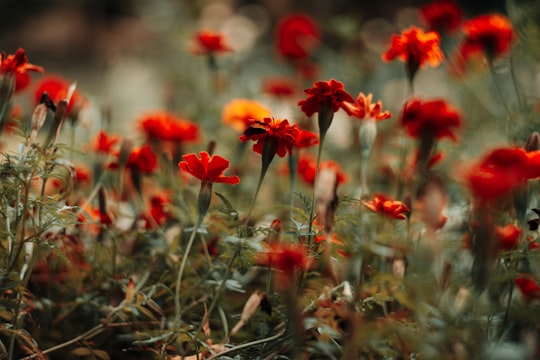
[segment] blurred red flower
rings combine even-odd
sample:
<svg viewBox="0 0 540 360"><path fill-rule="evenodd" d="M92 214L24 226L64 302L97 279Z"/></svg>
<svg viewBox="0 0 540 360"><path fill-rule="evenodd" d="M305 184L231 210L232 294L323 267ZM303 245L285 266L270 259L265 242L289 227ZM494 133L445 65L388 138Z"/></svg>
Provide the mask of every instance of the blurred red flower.
<svg viewBox="0 0 540 360"><path fill-rule="evenodd" d="M440 35L432 30L426 33L421 29L413 26L413 27L406 29L399 35L392 35L390 48L381 56L384 61L392 61L397 58L407 64L407 69L409 78L413 77L418 69L423 67L427 64L433 67L438 66L445 57L439 46L440 42Z"/></svg>
<svg viewBox="0 0 540 360"><path fill-rule="evenodd" d="M315 133L310 131L299 128L297 125L292 125L299 129L299 133L296 137L296 142L295 146L298 148L305 148L313 146L319 144L319 138L318 134Z"/></svg>
<svg viewBox="0 0 540 360"><path fill-rule="evenodd" d="M48 75L41 78L36 84L36 88L34 96L35 100L35 104L39 104L43 93L46 92L51 100L56 104L62 100L66 100L69 95L71 84L65 79L56 75ZM84 102L84 99L80 92L75 89L71 95L68 104L67 113L71 114L74 108L82 106Z"/></svg>
<svg viewBox="0 0 540 360"><path fill-rule="evenodd" d="M298 162L298 166L297 170L298 174L300 174L303 181L310 185L314 185L316 170L316 160L312 155L303 154L300 158ZM342 170L341 166L337 162L330 160L320 161L319 168L319 172L323 169L328 168L334 169L337 175L337 179L336 181L338 185L348 182L348 175Z"/></svg>
<svg viewBox="0 0 540 360"><path fill-rule="evenodd" d="M374 212L391 218L404 220L405 218L406 220L410 210L406 204L400 201L394 200L390 200L384 195L379 194L375 195L371 201L362 201L363 205L367 207L370 210Z"/></svg>
<svg viewBox="0 0 540 360"><path fill-rule="evenodd" d="M307 253L306 249L301 244L281 243L274 243L269 245L268 249L258 254L257 259L257 263L262 266L267 266L278 270L275 279L275 286L280 291L285 291L294 285L294 281L299 272L306 270L310 265L311 260Z"/></svg>
<svg viewBox="0 0 540 360"><path fill-rule="evenodd" d="M156 111L145 115L139 119L138 124L149 140L157 140L166 141L181 142L197 140L199 137L199 126L196 124L179 118L171 113L164 111Z"/></svg>
<svg viewBox="0 0 540 360"><path fill-rule="evenodd" d="M522 274L522 276L515 279L515 282L519 289L526 303L530 303L532 301L536 299L540 299L540 286L537 285L536 280L531 274Z"/></svg>
<svg viewBox="0 0 540 360"><path fill-rule="evenodd" d="M345 102L343 107L348 115L356 117L360 119L364 119L369 118L378 121L384 120L389 118L393 115L388 111L382 111L382 103L380 100L375 103L372 103L373 94L368 94L367 96L361 92L357 97L355 101L351 102Z"/></svg>
<svg viewBox="0 0 540 360"><path fill-rule="evenodd" d="M154 153L149 145L145 145L143 146L134 148L131 152L125 167L138 169L137 170L142 173L151 173L157 170L158 166L158 162L156 154Z"/></svg>
<svg viewBox="0 0 540 360"><path fill-rule="evenodd" d="M222 122L231 126L237 131L244 131L255 120L259 121L263 119L271 116L271 111L260 103L256 101L247 99L234 99L225 105L222 112Z"/></svg>
<svg viewBox="0 0 540 360"><path fill-rule="evenodd" d="M120 139L118 135L111 135L107 134L104 130L100 130L98 134L94 139L92 145L92 150L99 153L112 154L112 150L113 146L117 144Z"/></svg>
<svg viewBox="0 0 540 360"><path fill-rule="evenodd" d="M504 55L509 52L516 37L512 24L508 18L499 14L489 14L475 17L463 23L463 30L465 38L458 48L465 61L475 54L483 53L491 60Z"/></svg>
<svg viewBox="0 0 540 360"><path fill-rule="evenodd" d="M194 37L194 44L192 48L191 47L191 52L195 54L212 54L228 52L234 50L227 45L226 44L223 36L221 33L211 30L203 30L196 33Z"/></svg>
<svg viewBox="0 0 540 360"><path fill-rule="evenodd" d="M144 221L144 225L146 229L152 229L155 225L160 226L166 222L170 215L168 209L168 205L171 203L170 198L167 194L163 193L158 193L151 196L149 200L149 210L141 216L142 220Z"/></svg>
<svg viewBox="0 0 540 360"><path fill-rule="evenodd" d="M334 112L338 111L340 107L345 108L345 102L354 103L354 98L346 92L342 83L333 79L332 80L315 82L312 88L305 89L304 91L308 96L307 98L299 101L298 104L303 112L309 117L320 111L322 106L329 106Z"/></svg>
<svg viewBox="0 0 540 360"><path fill-rule="evenodd" d="M454 132L461 126L461 116L457 109L448 104L445 100L439 99L427 101L422 101L418 99L412 99L405 104L400 118L401 123L408 135L414 138L431 137L439 139L447 137L454 141L458 140Z"/></svg>
<svg viewBox="0 0 540 360"><path fill-rule="evenodd" d="M28 86L30 82L30 77L28 73L30 71L43 73L45 71L42 67L29 63L24 49L20 48L14 54L6 55L4 52L0 53L0 72L2 75L11 74L15 75L15 84L14 91L19 92Z"/></svg>
<svg viewBox="0 0 540 360"><path fill-rule="evenodd" d="M244 132L240 139L243 142L250 140L257 142L253 146L253 151L263 155L263 147L266 141L271 141L275 146L275 152L278 156L283 157L288 153L292 154L292 149L296 144L300 129L296 126L289 124L288 120L282 119L266 118L262 121L254 121Z"/></svg>
<svg viewBox="0 0 540 360"><path fill-rule="evenodd" d="M312 18L304 14L296 13L298 14L289 14L282 18L276 26L276 31L277 51L285 58L296 60L306 58L310 56L319 43L321 35L318 26Z"/></svg>
<svg viewBox="0 0 540 360"><path fill-rule="evenodd" d="M194 176L203 182L210 183L220 183L237 184L241 181L238 176L227 176L223 175L224 171L229 168L229 160L217 155L210 156L206 151L201 151L198 158L194 153L183 155L183 161L180 161L178 165L180 169Z"/></svg>
<svg viewBox="0 0 540 360"><path fill-rule="evenodd" d="M290 97L296 93L296 86L293 81L289 78L285 77L276 77L272 78L268 78L264 80L263 85L263 92L273 95L277 97Z"/></svg>
<svg viewBox="0 0 540 360"><path fill-rule="evenodd" d="M437 0L424 5L420 8L421 14L431 30L452 32L456 30L461 23L462 17L462 12L460 6L453 0Z"/></svg>
<svg viewBox="0 0 540 360"><path fill-rule="evenodd" d="M518 227L512 224L509 224L503 227L497 226L495 230L497 236L499 241L499 247L501 250L508 251L516 248L519 242L519 239L523 231Z"/></svg>

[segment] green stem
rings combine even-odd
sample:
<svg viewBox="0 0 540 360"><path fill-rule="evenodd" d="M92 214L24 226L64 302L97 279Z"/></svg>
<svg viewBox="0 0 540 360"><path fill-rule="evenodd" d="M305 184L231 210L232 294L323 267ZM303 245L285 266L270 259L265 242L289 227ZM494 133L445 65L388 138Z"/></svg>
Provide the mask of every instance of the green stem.
<svg viewBox="0 0 540 360"><path fill-rule="evenodd" d="M251 203L248 212L244 221L244 228L245 226L246 228L250 218L256 202L256 200L260 191L261 186L266 173L269 167L270 166L265 166L263 162L262 168L261 166L261 171L257 186Z"/></svg>
<svg viewBox="0 0 540 360"><path fill-rule="evenodd" d="M324 144L325 134L320 134L320 141L319 145L317 158L315 172L315 177L313 187L312 196L312 200L310 210L309 220L308 237L308 247L310 251L311 249L313 238L312 232L315 209L316 193L316 188L318 179L319 171L319 166L322 154L323 144Z"/></svg>
<svg viewBox="0 0 540 360"><path fill-rule="evenodd" d="M183 275L188 256L192 246L195 238L202 223L205 214L199 214L199 215L195 224L186 248L184 253L180 267L178 273L176 282L175 295L175 299L176 327L179 328L181 324L181 316L180 293L180 288Z"/></svg>

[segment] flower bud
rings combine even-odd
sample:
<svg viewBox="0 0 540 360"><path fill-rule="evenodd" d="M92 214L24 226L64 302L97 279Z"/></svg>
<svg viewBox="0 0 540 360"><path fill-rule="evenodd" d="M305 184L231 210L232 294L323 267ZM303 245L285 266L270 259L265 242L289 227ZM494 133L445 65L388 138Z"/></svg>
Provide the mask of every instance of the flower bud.
<svg viewBox="0 0 540 360"><path fill-rule="evenodd" d="M375 119L371 118L363 120L359 130L359 135L361 148L362 156L364 160L368 158L371 152L376 138L377 132L377 127Z"/></svg>
<svg viewBox="0 0 540 360"><path fill-rule="evenodd" d="M202 181L201 186L198 197L198 212L199 216L204 216L207 212L210 205L211 200L212 196L212 182L208 181Z"/></svg>
<svg viewBox="0 0 540 360"><path fill-rule="evenodd" d="M47 117L48 110L45 104L41 103L36 106L32 115L31 124L31 131L29 144L33 144L37 136L38 131L42 128Z"/></svg>
<svg viewBox="0 0 540 360"><path fill-rule="evenodd" d="M539 133L535 131L529 136L527 140L524 148L526 152L530 152L535 151L539 149L540 138L540 134Z"/></svg>

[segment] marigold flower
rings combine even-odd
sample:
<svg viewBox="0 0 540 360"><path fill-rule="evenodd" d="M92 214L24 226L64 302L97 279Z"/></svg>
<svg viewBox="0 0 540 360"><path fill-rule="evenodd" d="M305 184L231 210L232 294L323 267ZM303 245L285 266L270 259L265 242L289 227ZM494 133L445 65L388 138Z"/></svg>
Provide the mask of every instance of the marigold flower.
<svg viewBox="0 0 540 360"><path fill-rule="evenodd" d="M296 142L295 147L298 148L305 148L313 146L319 144L319 137L316 133L306 130L302 129L298 127L299 131L299 132L296 138ZM296 125L292 125L296 127L298 126Z"/></svg>
<svg viewBox="0 0 540 360"><path fill-rule="evenodd" d="M500 148L490 152L479 161L468 169L464 177L469 188L474 196L483 201L492 201L510 193L512 191L525 184L527 180L540 177L540 151L527 152L521 148Z"/></svg>
<svg viewBox="0 0 540 360"><path fill-rule="evenodd" d="M70 94L70 83L62 77L55 75L48 75L43 77L37 82L34 96L36 104L39 104L42 98L43 93L46 92L51 100L56 104L62 100L69 100L66 113L71 114L74 108L83 105L84 99L80 92L76 90L72 92L70 99L66 99Z"/></svg>
<svg viewBox="0 0 540 360"><path fill-rule="evenodd" d="M530 274L523 274L522 276L515 279L515 282L523 297L526 303L530 303L532 301L536 299L540 299L540 286L536 282L535 278Z"/></svg>
<svg viewBox="0 0 540 360"><path fill-rule="evenodd" d="M511 250L517 247L522 231L520 228L512 224L509 224L503 227L497 226L495 230L497 236L499 240L499 246L501 250L507 251Z"/></svg>
<svg viewBox="0 0 540 360"><path fill-rule="evenodd" d="M127 161L126 166L129 168L133 168L137 169L140 173L151 173L157 170L158 166L158 162L156 154L154 153L149 145L145 145L143 146L134 148L131 152Z"/></svg>
<svg viewBox="0 0 540 360"><path fill-rule="evenodd" d="M406 204L400 201L394 200L390 200L383 195L379 194L380 195L375 195L371 201L362 201L363 205L373 212L395 219L407 219L410 210Z"/></svg>
<svg viewBox="0 0 540 360"><path fill-rule="evenodd" d="M263 85L263 92L273 95L277 97L290 97L296 93L296 86L293 81L289 78L285 77L279 77L274 78L268 78L264 80Z"/></svg>
<svg viewBox="0 0 540 360"><path fill-rule="evenodd" d="M111 154L113 146L117 144L120 140L119 136L115 135L111 135L107 134L104 130L100 130L98 134L94 139L92 145L92 150L99 153Z"/></svg>
<svg viewBox="0 0 540 360"><path fill-rule="evenodd" d="M309 117L316 113L320 112L325 105L329 105L330 109L334 112L338 111L340 107L345 108L347 102L352 103L354 102L354 98L345 91L343 83L332 79L328 81L321 81L313 83L313 87L303 90L308 96L307 98L299 101L298 104L303 112Z"/></svg>
<svg viewBox="0 0 540 360"><path fill-rule="evenodd" d="M197 54L212 54L228 52L234 50L226 44L222 34L218 32L211 30L203 30L196 33L194 37L195 42L191 50L192 53Z"/></svg>
<svg viewBox="0 0 540 360"><path fill-rule="evenodd" d="M229 168L229 160L217 155L210 156L206 151L201 151L198 158L194 153L183 155L183 161L180 161L178 165L180 169L194 176L204 182L215 183L239 184L240 180L238 176L227 176L223 175L224 171Z"/></svg>
<svg viewBox="0 0 540 360"><path fill-rule="evenodd" d="M422 101L418 99L412 99L405 105L401 115L401 123L408 135L414 138L433 137L437 139L441 139L447 137L454 141L458 140L454 131L461 126L461 116L457 109L448 104L445 100L439 99L427 101Z"/></svg>
<svg viewBox="0 0 540 360"><path fill-rule="evenodd" d="M146 229L151 229L155 225L161 226L166 222L170 215L167 206L171 203L170 199L168 195L164 193L158 193L151 196L149 202L150 207L147 213L142 215L142 220L144 221Z"/></svg>
<svg viewBox="0 0 540 360"><path fill-rule="evenodd" d="M262 155L263 153L265 143L269 142L275 150L274 153L283 158L287 153L291 154L293 146L295 146L297 141L297 137L300 131L298 127L289 124L288 120L282 119L267 118L262 121L254 121L251 126L246 129L240 139L243 143L248 140L257 141L253 146L253 151Z"/></svg>
<svg viewBox="0 0 540 360"><path fill-rule="evenodd" d="M462 13L460 6L453 0L437 0L430 3L423 5L420 10L423 18L426 22L431 30L440 31L444 30L450 32L455 31L461 23Z"/></svg>
<svg viewBox="0 0 540 360"><path fill-rule="evenodd" d="M277 50L283 57L295 60L304 59L310 56L319 43L321 34L318 26L312 18L304 14L296 13L298 14L290 14L282 18L277 24L276 29Z"/></svg>
<svg viewBox="0 0 540 360"><path fill-rule="evenodd" d="M13 74L15 77L15 82L14 91L19 92L28 86L30 82L30 77L28 72L32 71L42 73L45 71L42 67L29 63L24 49L20 48L14 54L6 55L5 52L0 53L0 73L4 75L9 74Z"/></svg>
<svg viewBox="0 0 540 360"><path fill-rule="evenodd" d="M405 30L399 35L393 35L391 42L390 49L383 53L382 58L385 61L392 61L398 58L402 61L407 64L407 70L409 79L413 78L419 68L423 68L428 63L431 67L435 67L440 64L444 57L443 53L439 47L440 41L440 36L435 31L430 31L426 33L422 30L414 26Z"/></svg>
<svg viewBox="0 0 540 360"><path fill-rule="evenodd" d="M372 103L373 94L368 94L367 97L364 93L360 92L355 101L351 102L345 102L343 107L347 114L355 117L361 119L372 119L376 121L384 120L389 118L393 115L388 111L382 111L382 103L380 100L375 103Z"/></svg>
<svg viewBox="0 0 540 360"><path fill-rule="evenodd" d="M459 50L465 61L477 53L483 52L490 60L504 55L510 51L512 43L517 38L512 25L508 18L499 14L489 14L475 17L463 23L463 31L465 35L464 41L459 45Z"/></svg>
<svg viewBox="0 0 540 360"><path fill-rule="evenodd" d="M303 181L310 185L314 186L316 171L316 159L310 155L305 154L300 157L298 164L298 174L300 174ZM342 170L341 166L337 162L330 160L320 161L319 167L319 171L326 169L333 169L337 174L337 184L339 185L348 182L348 175Z"/></svg>
<svg viewBox="0 0 540 360"><path fill-rule="evenodd" d="M251 125L254 120L260 121L271 116L271 111L260 103L256 101L247 99L234 99L225 105L222 112L222 122L231 126L237 131L245 131L247 127Z"/></svg>
<svg viewBox="0 0 540 360"><path fill-rule="evenodd" d="M268 250L259 254L258 261L259 264L265 266L270 266L281 271L287 275L291 276L297 271L305 270L307 267L309 258L305 249L304 246L298 244L280 243L275 243L270 245Z"/></svg>
<svg viewBox="0 0 540 360"><path fill-rule="evenodd" d="M157 140L166 141L181 142L197 140L199 137L199 126L196 124L179 118L171 113L164 111L157 111L144 115L139 119L138 124L149 140Z"/></svg>

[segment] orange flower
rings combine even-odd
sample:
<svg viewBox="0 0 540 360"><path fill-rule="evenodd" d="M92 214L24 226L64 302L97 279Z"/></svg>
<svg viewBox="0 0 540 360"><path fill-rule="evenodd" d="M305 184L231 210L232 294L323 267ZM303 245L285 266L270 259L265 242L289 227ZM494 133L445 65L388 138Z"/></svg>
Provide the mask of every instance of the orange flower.
<svg viewBox="0 0 540 360"><path fill-rule="evenodd" d="M229 168L229 160L217 155L210 156L207 152L201 151L198 158L194 153L183 155L183 161L180 161L178 165L180 169L189 173L204 182L211 183L220 183L237 184L241 181L238 176L227 176L223 175L224 171Z"/></svg>
<svg viewBox="0 0 540 360"><path fill-rule="evenodd" d="M380 100L375 103L372 103L373 94L370 93L367 97L364 93L360 92L358 96L354 102L345 102L343 107L348 115L356 117L360 119L372 119L378 121L384 120L389 118L393 115L388 111L382 111L382 103Z"/></svg>
<svg viewBox="0 0 540 360"><path fill-rule="evenodd" d="M100 131L93 141L92 150L99 153L110 154L112 153L112 148L119 140L119 136L115 135L111 135L107 134L104 130L100 130Z"/></svg>
<svg viewBox="0 0 540 360"><path fill-rule="evenodd" d="M28 73L30 71L44 73L44 68L29 63L24 49L20 48L14 54L6 55L4 52L0 53L0 73L4 75L9 74L13 74L15 77L15 84L14 91L17 92L22 90L28 86L30 82L30 77Z"/></svg>
<svg viewBox="0 0 540 360"><path fill-rule="evenodd" d="M307 98L299 101L298 104L303 112L309 117L327 107L334 112L338 111L340 107L345 108L345 103L347 102L351 103L355 101L352 96L345 91L343 83L332 79L331 80L315 82L312 88L305 89L304 91L308 96Z"/></svg>
<svg viewBox="0 0 540 360"><path fill-rule="evenodd" d="M410 211L406 204L400 201L392 200L387 199L384 195L375 195L371 201L362 201L363 205L373 212L395 219L406 219Z"/></svg>
<svg viewBox="0 0 540 360"><path fill-rule="evenodd" d="M414 26L405 30L399 35L392 36L392 42L389 50L382 55L383 61L392 61L397 58L407 64L408 77L412 79L419 68L423 68L427 64L433 67L439 66L444 57L443 53L439 47L440 37L436 32L430 31L426 33L422 30Z"/></svg>
<svg viewBox="0 0 540 360"><path fill-rule="evenodd" d="M231 126L237 131L245 131L247 127L251 125L254 120L260 121L263 119L271 116L271 111L257 101L246 99L235 99L225 105L222 112L222 122Z"/></svg>
<svg viewBox="0 0 540 360"><path fill-rule="evenodd" d="M422 101L418 99L411 99L404 107L401 116L401 123L408 135L414 138L433 137L439 139L447 137L456 142L457 138L454 133L455 129L459 128L461 124L461 117L458 111L447 103L445 100L439 99L427 101Z"/></svg>
<svg viewBox="0 0 540 360"><path fill-rule="evenodd" d="M181 142L197 140L199 136L199 128L197 124L181 119L170 113L165 111L158 111L144 115L139 119L138 124L149 140L157 140L166 141Z"/></svg>
<svg viewBox="0 0 540 360"><path fill-rule="evenodd" d="M450 32L455 31L459 26L461 22L462 14L460 6L453 0L437 0L420 7L421 14L431 30L440 31L444 30Z"/></svg>
<svg viewBox="0 0 540 360"><path fill-rule="evenodd" d="M214 54L228 52L234 50L227 45L226 45L223 37L221 33L210 30L203 30L196 33L194 37L195 42L191 50L192 53L197 54Z"/></svg>
<svg viewBox="0 0 540 360"><path fill-rule="evenodd" d="M527 180L540 177L540 151L535 151L527 153L524 149L518 148L501 148L492 151L475 164L469 168L464 177L469 188L474 196L483 201L489 201L498 199L525 184Z"/></svg>
<svg viewBox="0 0 540 360"><path fill-rule="evenodd" d="M513 27L509 19L502 15L496 14L490 14L488 15L480 15L469 20L463 24L463 31L465 34L465 40L459 45L459 50L465 60L478 53L484 53L490 61L505 54L510 51L512 44L516 37Z"/></svg>
<svg viewBox="0 0 540 360"><path fill-rule="evenodd" d="M158 166L157 155L154 153L149 145L143 145L145 146L134 148L132 151L127 161L126 166L129 168L133 168L137 169L140 173L151 173L157 170Z"/></svg>
<svg viewBox="0 0 540 360"><path fill-rule="evenodd" d="M267 117L262 121L254 121L251 126L246 129L240 139L243 143L248 140L257 141L253 146L253 151L263 155L264 144L267 143L272 146L272 151L280 157L284 157L287 153L292 154L292 147L296 145L297 137L300 131L298 127L290 125L287 119L276 119Z"/></svg>
<svg viewBox="0 0 540 360"><path fill-rule="evenodd" d="M300 59L304 59L310 56L319 43L320 39L320 31L317 25L313 19L307 15L303 14L289 14L281 19L276 26L276 30L277 50L283 57L295 60Z"/></svg>
<svg viewBox="0 0 540 360"><path fill-rule="evenodd" d="M43 93L47 93L50 99L56 104L60 101L68 98L70 90L70 85L66 79L56 75L48 75L41 78L36 85L35 98L35 103L39 104L41 100ZM68 114L76 107L82 106L84 102L82 95L76 90L74 90L70 97L67 110Z"/></svg>

